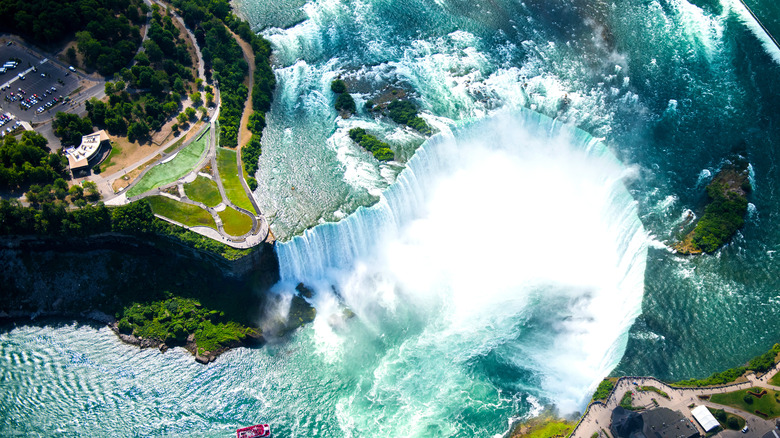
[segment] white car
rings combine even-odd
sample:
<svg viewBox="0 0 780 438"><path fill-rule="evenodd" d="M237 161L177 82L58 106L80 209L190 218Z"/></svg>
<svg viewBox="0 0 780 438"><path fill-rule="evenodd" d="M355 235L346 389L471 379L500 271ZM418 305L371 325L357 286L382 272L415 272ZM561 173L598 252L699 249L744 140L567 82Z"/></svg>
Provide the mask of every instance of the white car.
<svg viewBox="0 0 780 438"><path fill-rule="evenodd" d="M741 431L743 433L747 433L749 430L747 423Z"/></svg>

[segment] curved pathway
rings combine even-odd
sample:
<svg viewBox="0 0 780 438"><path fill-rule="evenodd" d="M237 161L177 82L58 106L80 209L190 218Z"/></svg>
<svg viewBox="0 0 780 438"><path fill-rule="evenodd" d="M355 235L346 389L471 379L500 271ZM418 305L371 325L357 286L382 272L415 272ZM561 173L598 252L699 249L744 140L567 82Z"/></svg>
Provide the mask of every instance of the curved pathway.
<svg viewBox="0 0 780 438"><path fill-rule="evenodd" d="M780 364L776 364L773 368L761 375L749 374L742 381L719 386L690 388L672 386L652 377L621 377L604 403L601 401L591 402L570 437L575 438L589 438L596 434L601 434L601 429L609 431L612 410L617 407L624 394L629 391L633 391L633 402L635 406L642 406L650 408L655 406L666 407L683 413L699 430L703 437L704 432L691 413L690 404L703 405L727 411L745 418L751 432L750 436L761 436L776 427L774 419L766 420L747 412L699 398L701 396L732 392L758 386L780 391L780 387L767 383L780 370ZM660 389L669 395L669 400L654 392L637 391L638 386L652 386ZM729 437L746 436L737 431L726 431L720 432L719 436Z"/></svg>
<svg viewBox="0 0 780 438"><path fill-rule="evenodd" d="M176 138L157 148L147 156L132 165L105 177L97 175L93 177L107 205L121 205L150 196L161 195L170 197L184 203L195 205L209 212L215 220L216 230L202 226L190 227L162 216L156 216L177 225L237 248L249 248L257 245L268 239L270 232L269 226L243 176L240 154L240 147L236 150L239 176L242 186L255 211L249 211L233 204L227 196L223 186L216 160L217 122L220 108L220 91L214 86L216 110L210 119L211 137L205 153L205 161L210 162L214 175L213 180L217 183L222 199L222 205L228 206L250 217L253 224L249 232L241 236L233 236L225 232L221 219L215 209L189 199L183 191L183 186L189 178L197 177L197 171L204 163L203 157L193 171L174 182L130 198L126 196L127 191L141 180L145 173L189 145L192 140L184 143L171 153L165 153L164 150L180 139ZM244 128L248 122L247 108L251 111L251 88L253 84L254 56L247 44L233 33L234 37L241 48L249 65L249 92L245 106L245 112L241 122ZM112 187L114 181L157 157L161 157L146 168L130 185L119 192L115 193ZM205 82L205 69L202 54L194 35L185 24L183 20L173 9L169 9L170 13L184 28L193 44L198 60L198 76ZM182 196L178 197L163 192L177 185ZM186 135L194 127L193 123L181 135ZM167 7L155 0L163 9ZM193 138L199 137L200 133Z"/></svg>

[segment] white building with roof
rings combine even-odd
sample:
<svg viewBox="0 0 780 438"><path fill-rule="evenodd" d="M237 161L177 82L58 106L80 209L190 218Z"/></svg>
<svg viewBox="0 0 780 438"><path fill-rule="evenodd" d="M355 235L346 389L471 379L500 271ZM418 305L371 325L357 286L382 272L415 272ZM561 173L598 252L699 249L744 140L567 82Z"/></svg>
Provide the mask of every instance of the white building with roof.
<svg viewBox="0 0 780 438"><path fill-rule="evenodd" d="M103 129L94 133L83 136L81 143L78 147L71 147L66 149L65 152L69 162L69 167L72 172L82 170L94 166L101 156L101 152L104 145L110 143L110 139L108 135Z"/></svg>
<svg viewBox="0 0 780 438"><path fill-rule="evenodd" d="M692 415L693 415L697 422L701 425L705 432L709 432L711 430L719 426L719 423L706 406L700 405L691 410Z"/></svg>

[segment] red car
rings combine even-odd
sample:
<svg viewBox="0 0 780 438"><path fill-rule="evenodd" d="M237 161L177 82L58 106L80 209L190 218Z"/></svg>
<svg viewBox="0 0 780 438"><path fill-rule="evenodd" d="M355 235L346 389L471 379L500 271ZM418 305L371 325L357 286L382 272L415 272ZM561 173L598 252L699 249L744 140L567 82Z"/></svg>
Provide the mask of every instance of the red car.
<svg viewBox="0 0 780 438"><path fill-rule="evenodd" d="M237 429L237 438L250 438L271 437L271 430L269 424L263 424L261 425L256 425L243 428Z"/></svg>

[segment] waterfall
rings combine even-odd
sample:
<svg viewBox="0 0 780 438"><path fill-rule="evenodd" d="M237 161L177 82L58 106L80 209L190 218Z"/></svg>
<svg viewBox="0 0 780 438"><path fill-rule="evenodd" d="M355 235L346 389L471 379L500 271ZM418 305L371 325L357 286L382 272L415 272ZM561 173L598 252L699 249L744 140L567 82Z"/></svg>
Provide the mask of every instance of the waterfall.
<svg viewBox="0 0 780 438"><path fill-rule="evenodd" d="M443 392L457 400L460 388L476 373L475 380L500 393L525 393L542 400L553 400L566 413L583 407L596 383L616 365L625 350L628 330L641 309L648 238L637 215L636 203L623 185L630 173L600 141L580 130L526 109L461 124L426 141L376 205L359 209L341 222L321 224L277 247L282 281L289 291L300 280L318 290L313 301L319 312L314 327L321 352L336 364L353 350L370 349L378 358L362 365L374 380L372 391L381 394L389 418L402 422L415 411L431 409ZM350 405L349 417L371 423L372 409L361 408L359 399ZM398 392L411 382L417 388L433 384L439 388L435 395L416 388L412 401ZM352 328L344 328L341 306L350 307L358 317ZM442 372L431 376L429 368ZM435 409L447 410L447 402Z"/></svg>

